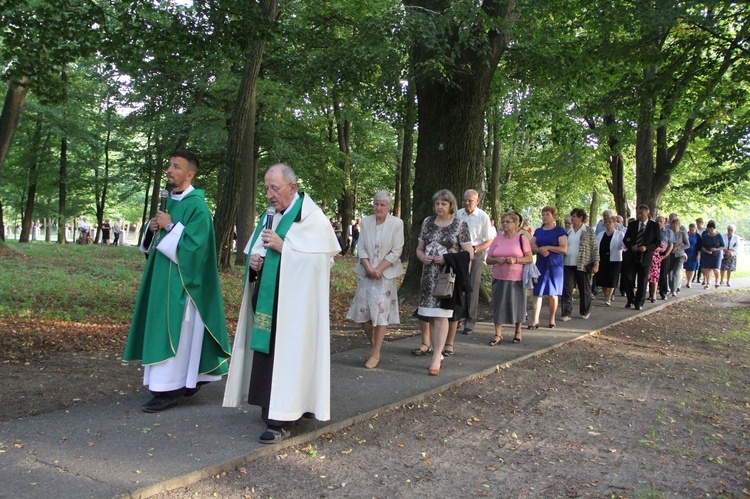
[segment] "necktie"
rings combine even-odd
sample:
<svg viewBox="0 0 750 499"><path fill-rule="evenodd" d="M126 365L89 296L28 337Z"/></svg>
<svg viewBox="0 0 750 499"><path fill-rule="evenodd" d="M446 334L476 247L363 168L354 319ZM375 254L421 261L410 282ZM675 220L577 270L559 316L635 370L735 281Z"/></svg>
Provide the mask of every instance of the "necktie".
<svg viewBox="0 0 750 499"><path fill-rule="evenodd" d="M638 247L642 246L644 241L645 223L641 222L640 221L640 225L636 240L636 246L639 246Z"/></svg>

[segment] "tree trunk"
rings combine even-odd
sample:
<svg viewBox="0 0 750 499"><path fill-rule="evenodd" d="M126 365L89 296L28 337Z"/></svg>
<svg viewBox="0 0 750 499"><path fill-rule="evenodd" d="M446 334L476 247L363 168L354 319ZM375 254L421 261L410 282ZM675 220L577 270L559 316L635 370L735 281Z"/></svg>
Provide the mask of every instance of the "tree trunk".
<svg viewBox="0 0 750 499"><path fill-rule="evenodd" d="M610 152L608 159L608 164L611 174L611 178L607 180L607 186L614 199L616 212L623 217L626 223L630 216L630 210L625 192L624 179L624 160L620 147L620 142L618 136L611 130L615 123L615 119L613 115L608 115L603 118L604 124L608 129L607 136L607 142ZM595 125L591 124L591 128L594 129Z"/></svg>
<svg viewBox="0 0 750 499"><path fill-rule="evenodd" d="M354 190L351 179L350 152L351 154L351 123L348 119L344 118L340 103L334 102L333 106L336 123L337 142L341 156L338 167L342 170L344 178L341 197L338 202L338 214L341 218L342 230L340 237L342 251L347 251L347 232L354 215Z"/></svg>
<svg viewBox="0 0 750 499"><path fill-rule="evenodd" d="M236 224L237 230L237 249L236 264L243 264L246 256L242 251L251 236L255 221L255 210L258 175L256 164L253 159L256 112L256 89L266 43L266 39L260 39L253 42L246 57L242 80L238 92L230 127L224 177L221 181L222 188L214 219L216 238L218 264L220 269L230 268L233 243ZM259 4L262 12L269 22L273 21L278 10L278 0L260 0Z"/></svg>
<svg viewBox="0 0 750 499"><path fill-rule="evenodd" d="M403 125L403 143L399 183L400 187L400 216L404 225L404 239L405 243L401 258L404 262L408 261L411 254L415 252L416 247L412 245L411 231L413 219L412 214L412 191L411 172L413 163L414 145L414 129L417 119L417 112L415 84L411 80L407 84L405 110Z"/></svg>
<svg viewBox="0 0 750 499"><path fill-rule="evenodd" d="M32 225L32 220L35 203L35 195L37 186L38 174L38 160L39 152L41 148L42 130L43 121L41 115L37 115L32 143L32 154L28 177L28 188L25 208L22 215L22 226L20 240L19 242L29 242Z"/></svg>
<svg viewBox="0 0 750 499"><path fill-rule="evenodd" d="M598 220L598 216L600 204L600 194L598 189L594 187L592 194L591 202L589 209L589 218L588 225L591 227L595 227Z"/></svg>
<svg viewBox="0 0 750 499"><path fill-rule="evenodd" d="M8 88L0 117L0 171L11 146L16 131L18 127L19 121L28 92L28 78L24 77L16 81L9 81Z"/></svg>
<svg viewBox="0 0 750 499"><path fill-rule="evenodd" d="M108 119L108 124L104 148L105 163L104 166L104 176L101 180L101 194L97 193L96 211L97 229L95 239L95 243L99 244L101 241L101 237L102 233L101 228L103 224L108 189L109 175L109 153L111 138L110 120ZM109 107L107 113L109 118L111 112Z"/></svg>
<svg viewBox="0 0 750 499"><path fill-rule="evenodd" d="M488 125L491 144L490 175L488 191L484 208L490 216L491 220L497 220L501 217L500 194L499 190L501 183L501 163L502 141L499 130L498 122L500 118L500 112L498 108L492 108L492 120Z"/></svg>
<svg viewBox="0 0 750 499"><path fill-rule="evenodd" d="M0 241L4 242L5 240L5 232L4 217L2 200L0 200Z"/></svg>
<svg viewBox="0 0 750 499"><path fill-rule="evenodd" d="M67 187L67 131L63 128L63 136L61 140L59 166L59 186L58 209L58 226L63 230L58 230L57 244L66 244L67 242L65 231L66 215ZM67 114L67 74L64 70L61 75L61 82L63 97L63 122L66 122ZM75 230L72 235L75 241Z"/></svg>
<svg viewBox="0 0 750 499"><path fill-rule="evenodd" d="M481 182L483 165L484 114L489 97L489 89L500 58L510 41L509 33L500 28L488 31L478 30L474 33L471 47L458 45L468 27L453 23L444 43L456 43L454 63L463 70L452 72L450 82L431 74L418 74L415 79L417 94L419 131L415 171L413 220L410 246L415 247L423 219L432 214L432 195L439 190L446 187L459 196L468 188L475 188ZM504 19L507 31L516 19L515 0L503 1L488 1L481 4L484 14L497 19ZM402 287L405 295L418 293L422 265L413 252ZM412 59L416 67L430 63L435 57L433 44L428 40L412 45ZM441 0L408 0L403 3L409 7L429 10L436 16L447 15L449 3Z"/></svg>

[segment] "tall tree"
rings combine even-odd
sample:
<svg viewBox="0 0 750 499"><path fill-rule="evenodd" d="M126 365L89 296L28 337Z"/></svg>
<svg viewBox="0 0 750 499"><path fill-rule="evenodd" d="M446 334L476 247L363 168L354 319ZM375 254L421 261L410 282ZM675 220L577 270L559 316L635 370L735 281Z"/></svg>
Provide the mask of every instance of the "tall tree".
<svg viewBox="0 0 750 499"><path fill-rule="evenodd" d="M411 55L414 71L418 105L418 142L415 166L413 240L419 233L422 220L432 213L432 195L441 188L449 188L460 196L466 188L475 188L483 173L483 156L484 114L489 97L489 89L500 59L511 39L511 29L517 18L514 0L487 0L477 3L446 0L405 0L407 26L412 40ZM408 291L417 289L420 269L416 256L412 256L403 287Z"/></svg>
<svg viewBox="0 0 750 499"><path fill-rule="evenodd" d="M251 235L251 229L254 225L257 170L257 165L254 160L256 113L257 108L256 91L262 62L268 38L271 33L278 11L278 0L258 0L248 3L256 12L246 12L245 22L252 22L257 30L245 52L242 73L242 79L238 89L229 130L229 136L222 188L214 220L219 268L224 269L229 268L231 258L236 225L237 231L237 249L244 248ZM243 264L245 260L245 253L237 250L236 263Z"/></svg>

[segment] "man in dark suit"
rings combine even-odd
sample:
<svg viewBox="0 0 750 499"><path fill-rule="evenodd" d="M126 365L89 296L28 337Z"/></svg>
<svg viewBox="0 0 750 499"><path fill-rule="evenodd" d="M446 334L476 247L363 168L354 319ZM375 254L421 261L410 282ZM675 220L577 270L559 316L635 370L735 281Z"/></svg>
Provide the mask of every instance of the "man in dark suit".
<svg viewBox="0 0 750 499"><path fill-rule="evenodd" d="M653 252L662 245L659 224L650 219L650 208L644 204L637 207L636 219L629 224L623 241L627 249L624 255L624 275L626 282L627 308L634 306L636 310L642 310L647 290L647 277L653 261Z"/></svg>

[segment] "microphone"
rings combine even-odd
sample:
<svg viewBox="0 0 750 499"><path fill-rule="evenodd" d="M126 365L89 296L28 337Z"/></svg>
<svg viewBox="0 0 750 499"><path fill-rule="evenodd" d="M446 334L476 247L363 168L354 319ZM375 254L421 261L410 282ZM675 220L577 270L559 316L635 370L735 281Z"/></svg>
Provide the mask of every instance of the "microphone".
<svg viewBox="0 0 750 499"><path fill-rule="evenodd" d="M167 200L169 193L166 189L162 189L160 193L160 205L159 210L163 212L167 211L166 210L166 206Z"/></svg>
<svg viewBox="0 0 750 499"><path fill-rule="evenodd" d="M266 211L266 217L264 229L271 230L272 230L273 220L276 210L271 206L269 206Z"/></svg>

